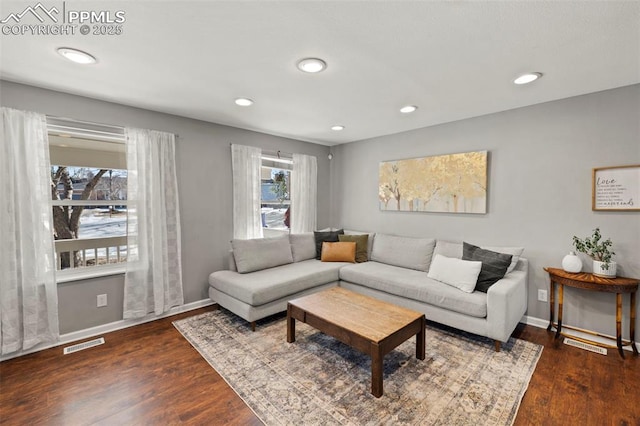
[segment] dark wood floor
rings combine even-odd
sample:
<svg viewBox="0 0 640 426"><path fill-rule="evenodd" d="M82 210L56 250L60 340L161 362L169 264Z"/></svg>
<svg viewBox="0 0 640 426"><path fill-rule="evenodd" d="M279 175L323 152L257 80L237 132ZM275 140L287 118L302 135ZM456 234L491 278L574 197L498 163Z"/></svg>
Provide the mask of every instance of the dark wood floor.
<svg viewBox="0 0 640 426"><path fill-rule="evenodd" d="M0 425L76 425L91 424L114 425L169 425L194 424L257 425L262 424L244 403L170 323L174 320L214 309L209 307L104 335L106 344L69 355L63 355L61 346L0 363ZM605 356L555 343L550 333L535 327L520 325L515 333L516 337L544 345L544 351L522 402L515 425L640 425L640 358L628 356L625 362L612 350Z"/></svg>

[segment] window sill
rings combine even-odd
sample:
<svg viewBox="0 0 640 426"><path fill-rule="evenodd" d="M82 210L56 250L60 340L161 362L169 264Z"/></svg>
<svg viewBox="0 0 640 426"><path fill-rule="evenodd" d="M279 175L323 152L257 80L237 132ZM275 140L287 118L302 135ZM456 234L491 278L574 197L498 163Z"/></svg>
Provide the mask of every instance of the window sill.
<svg viewBox="0 0 640 426"><path fill-rule="evenodd" d="M86 268L80 270L66 271L58 271L56 274L56 281L58 284L94 278L116 275L124 274L126 269L126 265L122 264L121 265L105 266Z"/></svg>

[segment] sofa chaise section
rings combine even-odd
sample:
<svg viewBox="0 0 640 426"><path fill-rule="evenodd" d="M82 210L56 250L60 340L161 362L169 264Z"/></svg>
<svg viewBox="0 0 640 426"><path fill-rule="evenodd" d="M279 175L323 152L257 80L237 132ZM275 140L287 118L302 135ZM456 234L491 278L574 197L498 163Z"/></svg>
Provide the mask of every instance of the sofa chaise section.
<svg viewBox="0 0 640 426"><path fill-rule="evenodd" d="M255 321L286 310L288 300L338 285L340 268L349 264L342 262L322 262L316 259L315 239L313 233L285 235L284 237L232 241L233 250L230 254L230 270L215 271L209 277L209 297L221 306L248 321L255 331Z"/></svg>

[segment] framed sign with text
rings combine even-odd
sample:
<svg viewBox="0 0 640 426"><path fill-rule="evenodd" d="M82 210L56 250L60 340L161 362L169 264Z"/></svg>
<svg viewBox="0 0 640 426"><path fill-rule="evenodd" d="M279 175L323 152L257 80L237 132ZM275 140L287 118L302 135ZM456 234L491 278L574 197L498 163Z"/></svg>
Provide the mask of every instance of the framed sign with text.
<svg viewBox="0 0 640 426"><path fill-rule="evenodd" d="M640 165L594 168L592 176L592 210L597 211L640 211Z"/></svg>

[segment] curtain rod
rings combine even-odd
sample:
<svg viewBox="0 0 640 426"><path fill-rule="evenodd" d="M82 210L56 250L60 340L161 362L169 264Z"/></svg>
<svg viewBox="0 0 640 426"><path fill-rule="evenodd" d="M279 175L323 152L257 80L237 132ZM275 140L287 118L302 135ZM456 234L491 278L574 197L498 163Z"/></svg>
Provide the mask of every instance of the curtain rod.
<svg viewBox="0 0 640 426"><path fill-rule="evenodd" d="M291 159L293 155L293 153L291 153L279 150L275 151L265 150L261 149L261 153L267 155L273 156L279 158L284 158ZM235 144L231 143L228 145L231 146Z"/></svg>
<svg viewBox="0 0 640 426"><path fill-rule="evenodd" d="M107 132L100 132L103 133L110 133L118 135L124 135L125 126L118 126L110 124L100 123L88 121L79 120L65 117L61 117L50 115L46 115L47 121L55 126L61 126L65 124L72 124L89 126L102 128L107 130ZM179 138L180 134L169 132L166 133L171 133L177 138ZM94 131L96 129L88 129ZM71 128L73 127L67 126Z"/></svg>

